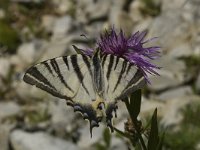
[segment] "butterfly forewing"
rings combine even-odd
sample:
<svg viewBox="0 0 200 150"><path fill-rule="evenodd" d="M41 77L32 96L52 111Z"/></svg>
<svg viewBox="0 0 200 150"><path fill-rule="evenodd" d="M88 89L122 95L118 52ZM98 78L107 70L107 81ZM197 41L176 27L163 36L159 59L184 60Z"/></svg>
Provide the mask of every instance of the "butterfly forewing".
<svg viewBox="0 0 200 150"><path fill-rule="evenodd" d="M55 96L62 98L69 99L74 101L78 101L83 100L80 102L86 101L90 101L95 98L95 92L92 87L93 84L90 72L90 58L86 56L82 55L71 55L73 56L68 56L60 57L48 60L38 64L28 69L24 77L24 81L30 84L35 85L40 88L46 91Z"/></svg>

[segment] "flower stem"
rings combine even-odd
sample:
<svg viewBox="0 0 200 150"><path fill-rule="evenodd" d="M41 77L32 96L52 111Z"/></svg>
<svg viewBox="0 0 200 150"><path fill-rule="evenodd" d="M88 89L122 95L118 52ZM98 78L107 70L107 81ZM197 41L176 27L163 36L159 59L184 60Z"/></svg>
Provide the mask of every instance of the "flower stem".
<svg viewBox="0 0 200 150"><path fill-rule="evenodd" d="M137 124L137 119L132 116L130 112L130 108L129 110L130 106L129 108L129 102L127 97L124 101L126 105L128 111L131 119L135 127L137 133L142 146L144 150L147 150L147 148L141 134L139 128Z"/></svg>

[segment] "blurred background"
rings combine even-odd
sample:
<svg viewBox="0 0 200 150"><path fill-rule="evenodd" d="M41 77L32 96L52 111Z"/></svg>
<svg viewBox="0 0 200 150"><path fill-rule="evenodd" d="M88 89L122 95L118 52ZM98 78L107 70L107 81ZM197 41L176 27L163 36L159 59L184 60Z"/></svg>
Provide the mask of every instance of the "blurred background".
<svg viewBox="0 0 200 150"><path fill-rule="evenodd" d="M94 129L92 139L90 138L89 125L87 121L84 121L80 115L74 113L72 108L68 107L64 101L54 97L23 82L22 78L26 69L37 62L59 56L74 54L75 52L72 47L72 43L81 48L89 47L94 47L94 41L98 39L99 35L104 29L114 25L116 29L122 28L125 32L127 36L132 34L133 32L147 30L148 32L147 38L160 37L151 44L158 45L162 47L162 56L156 63L163 68L159 72L161 76L151 76L152 83L143 89L143 97L140 117L144 125L147 123L153 112L156 107L158 108L159 124L161 131L166 131L164 146L166 150L200 150L200 121L199 117L200 113L200 0L0 0L0 150L93 150L127 150L129 145L128 141L115 133L110 134L103 124ZM119 101L118 118L114 120L114 126L120 130L124 130L124 123L127 119L127 111L123 103Z"/></svg>

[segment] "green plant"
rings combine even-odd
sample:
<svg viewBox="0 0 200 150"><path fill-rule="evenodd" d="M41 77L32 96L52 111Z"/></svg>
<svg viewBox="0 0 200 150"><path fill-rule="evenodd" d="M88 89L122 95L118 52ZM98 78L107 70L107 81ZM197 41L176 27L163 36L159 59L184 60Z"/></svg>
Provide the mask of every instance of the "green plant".
<svg viewBox="0 0 200 150"><path fill-rule="evenodd" d="M151 150L162 150L164 135L165 134L159 135L158 129L157 116L157 110L156 108L151 119L151 125L150 132L146 140L149 142L145 142L143 135L149 131L145 130L148 128L143 128L142 123L142 122L137 119L138 116L140 112L141 102L141 90L138 90L132 94L131 95L129 99L128 98L124 100L125 103L130 116L130 118L125 125L125 132L123 132L115 128L115 131L122 135L124 137L129 139L132 144L133 147L136 147L136 149Z"/></svg>
<svg viewBox="0 0 200 150"><path fill-rule="evenodd" d="M200 104L195 102L195 103L188 104L182 111L184 118L181 123L180 126L179 130L175 131L170 131L168 128L168 133L167 131L166 135L163 145L168 149L177 150L181 150L185 149L190 150L195 150L200 138L200 127L199 129L200 124L200 120L198 119L200 112Z"/></svg>

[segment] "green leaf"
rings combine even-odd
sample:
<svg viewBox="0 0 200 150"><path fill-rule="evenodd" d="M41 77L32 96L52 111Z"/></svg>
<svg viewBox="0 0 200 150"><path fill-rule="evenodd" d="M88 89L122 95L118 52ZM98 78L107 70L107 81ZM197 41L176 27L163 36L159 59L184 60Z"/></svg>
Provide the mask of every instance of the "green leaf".
<svg viewBox="0 0 200 150"><path fill-rule="evenodd" d="M19 41L19 37L17 33L7 22L0 20L0 45L6 46L6 48L12 51L15 50L18 45L20 40Z"/></svg>
<svg viewBox="0 0 200 150"><path fill-rule="evenodd" d="M159 139L159 142L157 148L157 150L162 150L164 139L165 133L164 131Z"/></svg>
<svg viewBox="0 0 200 150"><path fill-rule="evenodd" d="M131 94L130 99L126 98L122 100L125 102L125 103L131 119L133 123L135 126L136 132L137 130L138 137L141 143L144 150L147 150L145 143L140 132L140 127L137 126L137 121L138 123L137 116L138 116L140 112L141 102L141 90L139 90L135 91L135 92ZM132 145L135 146L135 142L133 141L131 141Z"/></svg>
<svg viewBox="0 0 200 150"><path fill-rule="evenodd" d="M157 108L156 108L152 117L151 124L151 128L149 137L148 142L148 150L156 150L157 147L159 143L158 129L157 118Z"/></svg>
<svg viewBox="0 0 200 150"><path fill-rule="evenodd" d="M137 119L137 115L138 116L140 112L141 103L142 95L141 97L142 93L140 88L139 90L135 91L131 96L130 101L130 107L132 108L131 111L131 116L132 114L134 118Z"/></svg>
<svg viewBox="0 0 200 150"><path fill-rule="evenodd" d="M97 150L106 150L106 147L103 145L99 143L96 143L95 146Z"/></svg>
<svg viewBox="0 0 200 150"><path fill-rule="evenodd" d="M137 118L140 112L141 104L141 89L138 90L131 94L130 98L130 102L129 107L130 115L135 119L133 120L137 120Z"/></svg>
<svg viewBox="0 0 200 150"><path fill-rule="evenodd" d="M108 128L107 127L104 131L103 135L106 146L107 147L109 147L111 142L111 136L110 132Z"/></svg>

